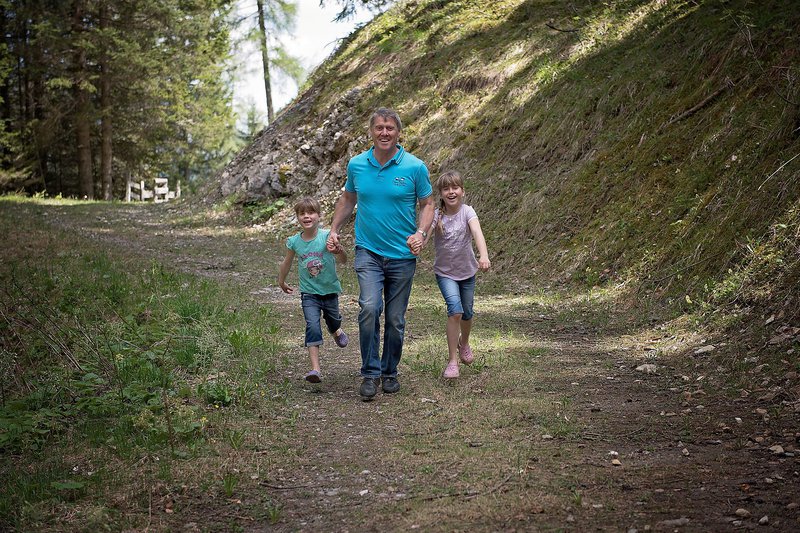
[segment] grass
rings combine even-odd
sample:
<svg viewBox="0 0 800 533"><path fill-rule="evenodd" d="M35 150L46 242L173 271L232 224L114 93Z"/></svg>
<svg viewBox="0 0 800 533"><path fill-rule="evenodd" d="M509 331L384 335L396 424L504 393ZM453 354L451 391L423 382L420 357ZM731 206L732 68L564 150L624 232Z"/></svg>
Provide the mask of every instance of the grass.
<svg viewBox="0 0 800 533"><path fill-rule="evenodd" d="M167 481L182 473L184 460L216 457L223 435L234 452L242 448L247 430L225 429L227 417L247 418L252 409L272 404L280 411L274 392L282 386L275 373L281 343L275 323L271 323L263 309L240 307L241 296L218 284L176 273L157 263L143 263L115 257L90 244L37 225L30 212L40 206L14 198L4 198L0 218L6 253L0 272L2 279L2 372L5 377L0 408L0 448L4 453L0 468L7 483L0 504L0 525L21 530L42 528L51 518L40 512L51 506L79 509L108 491L149 476ZM23 219L35 226L24 232L12 230ZM102 518L114 513L101 505L92 511ZM224 493L231 493L237 482L225 477ZM132 525L143 519L134 506L130 519ZM70 457L63 462L49 458ZM157 468L148 466L155 457Z"/></svg>
<svg viewBox="0 0 800 533"><path fill-rule="evenodd" d="M513 0L494 3L426 1L400 4L355 34L311 79L321 92L314 106L320 111L335 106L345 88L362 88L357 115L381 104L396 107L408 122L403 142L426 161L434 176L446 167L460 170L467 176L467 197L480 215L496 267L516 279L568 285L579 292L588 287L623 287L632 295L630 305L644 306L647 317L668 318L688 311L685 297L702 302L705 287L714 287L750 261L744 247L748 240L763 241L786 225L785 214L796 206L797 133L792 103L797 101L797 37L790 29L798 16L784 0L757 6L743 0L728 2L668 2L633 0L610 3L580 2L567 5L529 0ZM789 271L768 293L791 291L793 275ZM397 77L404 83L371 83Z"/></svg>
<svg viewBox="0 0 800 533"><path fill-rule="evenodd" d="M364 403L356 398L358 347L323 349L324 383L311 387L301 380L306 354L299 342L302 323L295 303L272 294L276 308L254 307L239 286L263 295L264 257L280 257L280 239L247 247L253 235L230 227L212 241L170 233L170 221L162 220L163 258L178 265L200 254L207 265L222 256L240 266L199 279L128 253L111 253L94 243L40 224L51 215L92 235L105 223L133 250L137 241L114 221L130 215L128 206L100 205L74 213L41 201L19 203L0 211L0 223L8 229L25 217L31 230L3 233L14 258L2 267L25 275L30 298L45 300L55 319L69 320L69 333L54 327L49 338L21 328L11 351L24 367L27 381L4 389L6 404L25 400L11 422L29 418L50 432L40 437L28 429L0 463L3 479L13 479L2 498L4 527L17 530L80 529L174 529L193 521L212 531L262 526L321 528L334 524L350 528L370 523L376 512L397 517L397 528L496 530L512 526L523 530L569 528L569 513L580 524L631 524L626 513L639 495L652 493L658 475L673 471L674 439L701 439L716 427L716 419L680 416L681 391L710 387L685 368L651 376L631 375L630 366L643 358L640 343L656 348L645 353L658 363L680 366L669 339L683 334L679 323L655 331L611 316L622 291L590 288L582 291L529 290L521 285L504 294L498 277L479 276L472 342L478 359L456 382L444 383L440 377L445 361L445 311L426 258L420 266L411 299L399 394ZM343 313L355 328L355 273L347 267L341 273L346 288ZM61 338L87 372L76 374L51 346ZM776 408L762 424L776 435L792 425L790 417ZM143 211L139 223L148 226L161 217L182 214ZM608 450L618 450L625 466L612 470ZM707 409L737 405L713 400L708 388ZM81 327L103 342L82 344ZM690 383L670 375L685 372L693 377ZM13 317L29 317L32 312L16 308ZM675 410L676 417L657 416L659 410ZM180 255L163 253L180 242ZM6 324L3 347L13 338ZM4 309L21 298L3 298ZM211 279L235 279L236 286Z"/></svg>

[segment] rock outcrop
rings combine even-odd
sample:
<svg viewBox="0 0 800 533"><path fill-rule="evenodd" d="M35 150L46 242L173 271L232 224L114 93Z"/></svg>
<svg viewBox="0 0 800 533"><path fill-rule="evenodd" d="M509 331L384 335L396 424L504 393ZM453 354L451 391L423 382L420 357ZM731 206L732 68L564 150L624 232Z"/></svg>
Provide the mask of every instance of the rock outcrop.
<svg viewBox="0 0 800 533"><path fill-rule="evenodd" d="M218 186L210 192L211 199L227 198L234 195L239 203L248 203L307 193L322 196L343 186L346 175L346 166L349 159L368 145L367 137L359 133L366 130L353 113L362 90L352 88L316 123L312 112L315 96L313 90L308 91L290 108L283 113L268 127L223 170L216 181Z"/></svg>

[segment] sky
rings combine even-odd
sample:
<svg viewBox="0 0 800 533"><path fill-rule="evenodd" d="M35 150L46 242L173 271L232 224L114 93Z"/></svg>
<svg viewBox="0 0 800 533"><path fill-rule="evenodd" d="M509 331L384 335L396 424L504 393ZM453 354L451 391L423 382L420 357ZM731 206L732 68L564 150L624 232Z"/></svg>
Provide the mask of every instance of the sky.
<svg viewBox="0 0 800 533"><path fill-rule="evenodd" d="M281 36L281 40L293 56L297 57L309 73L335 50L337 40L350 34L358 24L369 21L373 14L365 10L359 11L353 19L343 22L332 22L338 11L338 5L332 0L323 8L319 8L319 0L294 0L298 5L297 25L292 35ZM234 103L241 117L251 105L254 102L266 121L266 103L260 54L255 43L248 43L236 50L239 66L237 70L237 79L234 85ZM296 96L298 88L290 79L277 79L272 82L273 106L276 112L285 106ZM239 14L256 14L256 0L238 0Z"/></svg>

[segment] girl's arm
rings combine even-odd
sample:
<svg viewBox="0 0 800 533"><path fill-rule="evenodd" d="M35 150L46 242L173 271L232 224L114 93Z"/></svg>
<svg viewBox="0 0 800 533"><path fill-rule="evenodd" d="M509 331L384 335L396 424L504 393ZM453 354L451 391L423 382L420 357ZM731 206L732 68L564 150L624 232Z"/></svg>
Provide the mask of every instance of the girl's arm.
<svg viewBox="0 0 800 533"><path fill-rule="evenodd" d="M278 284L283 291L288 294L293 294L294 289L288 285L285 281L293 262L296 253L292 249L287 249L286 255L279 268L278 280Z"/></svg>
<svg viewBox="0 0 800 533"><path fill-rule="evenodd" d="M474 217L468 223L474 240L479 253L478 262L480 270L484 272L488 271L491 265L486 243L478 218Z"/></svg>

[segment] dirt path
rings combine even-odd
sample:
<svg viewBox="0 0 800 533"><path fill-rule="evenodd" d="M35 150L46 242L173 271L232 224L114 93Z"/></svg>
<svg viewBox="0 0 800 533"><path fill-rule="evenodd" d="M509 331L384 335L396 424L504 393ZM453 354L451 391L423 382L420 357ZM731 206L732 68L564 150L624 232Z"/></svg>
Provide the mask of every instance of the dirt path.
<svg viewBox="0 0 800 533"><path fill-rule="evenodd" d="M46 213L54 225L188 272L248 287L254 303L274 307L288 352L282 373L289 378L286 413L263 413L261 421L251 422L253 452L238 459L252 481L233 508L188 488L181 516L163 517L164 529L215 530L208 520L215 513L234 513L246 531L426 531L637 530L724 531L741 529L800 530L800 426L797 397L768 395L773 383L760 383L756 373L744 387L720 373L709 354L692 355L695 349L709 343L665 324L633 329L613 316L614 302L582 296L550 295L538 288L519 289L518 293L490 293L491 278L477 288L475 344L478 360L456 383L446 384L440 378L444 349L442 304L426 263L420 265L408 317L406 349L401 367L402 390L394 396L379 394L372 403L358 399L357 288L352 273L344 272L343 312L352 344L343 350L327 341L321 353L325 380L317 387L300 380L307 367L298 299L283 294L273 283L281 252L277 241L265 233L167 207L100 206L56 207ZM653 374L636 368L644 364L656 365Z"/></svg>

